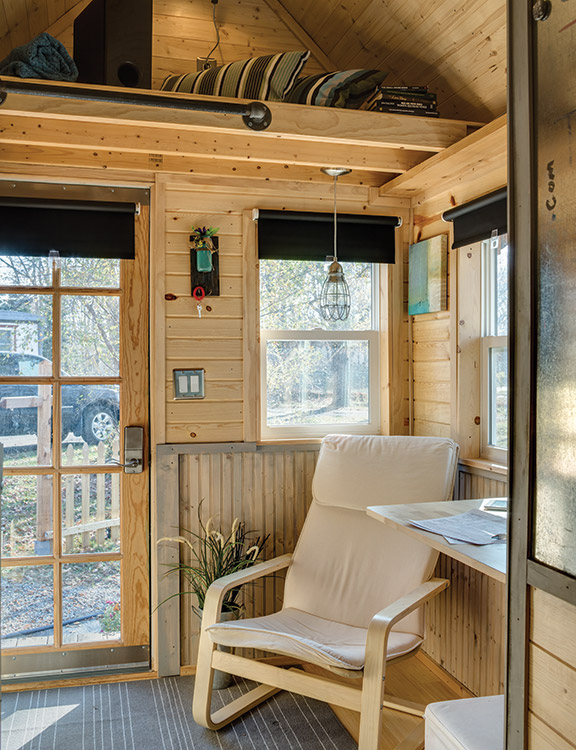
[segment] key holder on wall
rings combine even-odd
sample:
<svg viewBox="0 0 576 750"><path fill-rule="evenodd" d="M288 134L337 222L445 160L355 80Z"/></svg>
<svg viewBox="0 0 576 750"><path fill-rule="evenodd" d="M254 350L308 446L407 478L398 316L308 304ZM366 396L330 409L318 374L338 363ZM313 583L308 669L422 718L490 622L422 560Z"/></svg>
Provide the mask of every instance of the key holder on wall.
<svg viewBox="0 0 576 750"><path fill-rule="evenodd" d="M208 227L199 227L194 229L189 239L192 244L190 253L191 269L191 289L194 290L200 287L204 290L205 296L219 296L220 292L219 285L219 239L216 235L218 228Z"/></svg>

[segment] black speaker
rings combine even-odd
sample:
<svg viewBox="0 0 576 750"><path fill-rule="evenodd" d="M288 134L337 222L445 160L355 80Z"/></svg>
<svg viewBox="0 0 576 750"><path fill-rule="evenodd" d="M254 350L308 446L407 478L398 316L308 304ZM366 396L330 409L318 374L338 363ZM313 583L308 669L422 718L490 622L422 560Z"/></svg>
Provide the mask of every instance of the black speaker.
<svg viewBox="0 0 576 750"><path fill-rule="evenodd" d="M140 88L151 88L152 28L153 0L93 0L74 21L74 59L79 70L78 82Z"/></svg>

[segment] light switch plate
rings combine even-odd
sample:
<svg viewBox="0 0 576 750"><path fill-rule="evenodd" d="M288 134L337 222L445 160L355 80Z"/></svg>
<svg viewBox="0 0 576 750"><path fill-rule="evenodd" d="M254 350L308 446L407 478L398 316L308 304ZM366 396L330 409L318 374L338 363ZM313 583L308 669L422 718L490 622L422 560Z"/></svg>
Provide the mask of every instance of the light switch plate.
<svg viewBox="0 0 576 750"><path fill-rule="evenodd" d="M175 400L201 399L205 397L204 386L204 369L195 369L191 370L173 370L174 396Z"/></svg>

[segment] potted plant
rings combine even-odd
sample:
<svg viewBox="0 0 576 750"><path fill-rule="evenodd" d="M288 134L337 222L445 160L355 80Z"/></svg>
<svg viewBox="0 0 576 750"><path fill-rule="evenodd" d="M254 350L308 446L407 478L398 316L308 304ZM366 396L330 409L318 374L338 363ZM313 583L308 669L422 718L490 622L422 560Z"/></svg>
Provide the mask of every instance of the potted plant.
<svg viewBox="0 0 576 750"><path fill-rule="evenodd" d="M190 238L196 251L196 267L198 272L209 272L213 271L212 255L217 249L214 238L219 229L214 227L198 227L193 230Z"/></svg>
<svg viewBox="0 0 576 750"><path fill-rule="evenodd" d="M179 573L187 585L173 597L192 593L197 601L192 604L192 609L201 619L206 593L211 583L221 577L252 566L258 559L269 535L253 537L254 532L246 530L245 523L235 518L228 533L216 528L211 517L205 526L200 518L200 506L198 512L200 533L184 530L187 536L163 537L157 542L176 541L190 550L190 562L182 561L169 567L167 574ZM243 607L240 597L240 586L226 593L223 601L221 621L237 619ZM214 680L214 689L220 689L230 684L231 676L226 673L216 672Z"/></svg>

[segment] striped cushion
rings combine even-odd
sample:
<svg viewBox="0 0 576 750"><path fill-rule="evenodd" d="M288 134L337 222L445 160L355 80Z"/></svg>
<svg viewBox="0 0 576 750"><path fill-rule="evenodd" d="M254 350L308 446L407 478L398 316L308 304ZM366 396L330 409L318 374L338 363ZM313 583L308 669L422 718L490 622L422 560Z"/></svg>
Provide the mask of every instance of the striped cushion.
<svg viewBox="0 0 576 750"><path fill-rule="evenodd" d="M286 101L302 104L355 109L360 107L366 98L370 96L386 77L387 73L382 71L372 70L354 69L322 74L315 74L298 80L287 96Z"/></svg>
<svg viewBox="0 0 576 750"><path fill-rule="evenodd" d="M169 76L162 84L162 90L237 98L277 101L281 101L292 86L310 54L310 51L293 51L252 58L193 73Z"/></svg>

